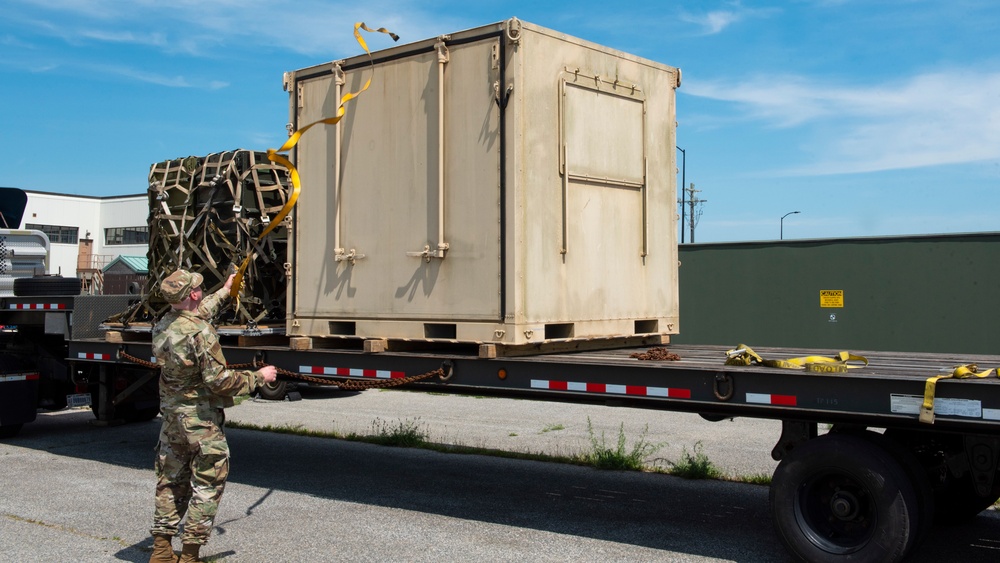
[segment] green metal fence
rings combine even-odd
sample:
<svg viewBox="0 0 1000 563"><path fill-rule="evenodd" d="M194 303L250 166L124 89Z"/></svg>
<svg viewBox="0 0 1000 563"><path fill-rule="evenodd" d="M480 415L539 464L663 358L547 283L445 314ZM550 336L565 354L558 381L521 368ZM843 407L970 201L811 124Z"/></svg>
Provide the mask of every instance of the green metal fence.
<svg viewBox="0 0 1000 563"><path fill-rule="evenodd" d="M671 338L675 343L797 347L835 349L1000 354L1000 233L680 245L680 334Z"/></svg>

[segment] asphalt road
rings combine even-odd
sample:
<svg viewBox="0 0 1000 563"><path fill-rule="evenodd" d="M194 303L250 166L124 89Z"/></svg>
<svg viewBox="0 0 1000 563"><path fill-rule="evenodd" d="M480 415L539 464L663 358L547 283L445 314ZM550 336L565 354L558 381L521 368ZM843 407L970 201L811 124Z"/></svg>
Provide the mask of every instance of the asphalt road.
<svg viewBox="0 0 1000 563"><path fill-rule="evenodd" d="M600 471L584 467L472 455L453 455L231 428L228 432L233 455L231 476L212 541L202 554L225 562L310 561L784 561L788 560L769 522L766 487L719 481L690 481L658 474ZM51 562L147 561L151 544L148 532L153 484L152 455L160 421L105 428L92 426L87 410L43 414L15 438L0 443L0 561ZM292 424L350 432L400 420L416 421L432 439L489 447L567 453L590 444L586 421L613 441L622 427L629 443L649 424L648 441L669 444L652 457L667 464L677 452L701 439L704 452L725 471L736 474L766 469L774 423L742 420L710 424L694 416L614 408L394 392L347 393L306 388L303 401L279 403L246 402L230 410L229 419L260 424ZM963 527L934 528L914 561L996 561L1000 551L1000 515L991 510ZM728 447L740 461L731 465L721 453Z"/></svg>

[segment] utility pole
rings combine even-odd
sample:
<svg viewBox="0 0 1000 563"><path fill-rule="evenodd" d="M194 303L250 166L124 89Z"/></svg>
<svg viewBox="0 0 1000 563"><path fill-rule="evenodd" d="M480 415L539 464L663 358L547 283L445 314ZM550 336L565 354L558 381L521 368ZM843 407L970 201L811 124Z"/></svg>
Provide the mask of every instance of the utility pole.
<svg viewBox="0 0 1000 563"><path fill-rule="evenodd" d="M689 187L685 190L689 196L687 202L689 209L688 225L690 229L690 242L695 243L695 228L701 216L703 210L701 205L708 201L698 198L696 194L701 192L701 190L696 190L693 182Z"/></svg>

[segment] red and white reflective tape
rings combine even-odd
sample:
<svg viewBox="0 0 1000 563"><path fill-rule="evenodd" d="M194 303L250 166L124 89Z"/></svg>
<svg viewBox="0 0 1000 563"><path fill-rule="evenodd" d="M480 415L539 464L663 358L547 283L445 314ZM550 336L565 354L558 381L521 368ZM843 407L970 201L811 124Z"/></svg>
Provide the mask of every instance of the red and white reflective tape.
<svg viewBox="0 0 1000 563"><path fill-rule="evenodd" d="M531 382L531 388L549 390L582 392L600 394L659 397L679 399L691 399L691 389L640 386L597 383L547 380L533 380Z"/></svg>
<svg viewBox="0 0 1000 563"><path fill-rule="evenodd" d="M90 353L78 352L78 359L101 360L111 360L112 358L110 354L98 353Z"/></svg>
<svg viewBox="0 0 1000 563"><path fill-rule="evenodd" d="M0 383L8 382L21 381L30 381L39 379L39 373L29 373L27 374L0 375Z"/></svg>
<svg viewBox="0 0 1000 563"><path fill-rule="evenodd" d="M9 304L9 310L58 310L67 309L67 305L64 303L13 303Z"/></svg>
<svg viewBox="0 0 1000 563"><path fill-rule="evenodd" d="M755 393L746 393L746 402L749 403L785 406L797 406L797 397L793 395L784 395Z"/></svg>
<svg viewBox="0 0 1000 563"><path fill-rule="evenodd" d="M305 374L335 376L365 377L370 378L387 379L406 378L405 372L397 371L368 369L346 368L318 366L299 366L299 372Z"/></svg>

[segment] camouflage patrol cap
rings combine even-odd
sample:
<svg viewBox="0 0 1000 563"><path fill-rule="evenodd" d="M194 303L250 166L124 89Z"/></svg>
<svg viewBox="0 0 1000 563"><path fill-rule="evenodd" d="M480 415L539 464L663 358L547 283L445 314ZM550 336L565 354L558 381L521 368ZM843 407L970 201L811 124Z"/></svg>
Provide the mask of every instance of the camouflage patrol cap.
<svg viewBox="0 0 1000 563"><path fill-rule="evenodd" d="M188 297L192 289L200 286L203 281L203 276L198 273L193 273L182 269L177 269L161 282L160 287L161 292L166 301L171 304L175 304L179 303Z"/></svg>

